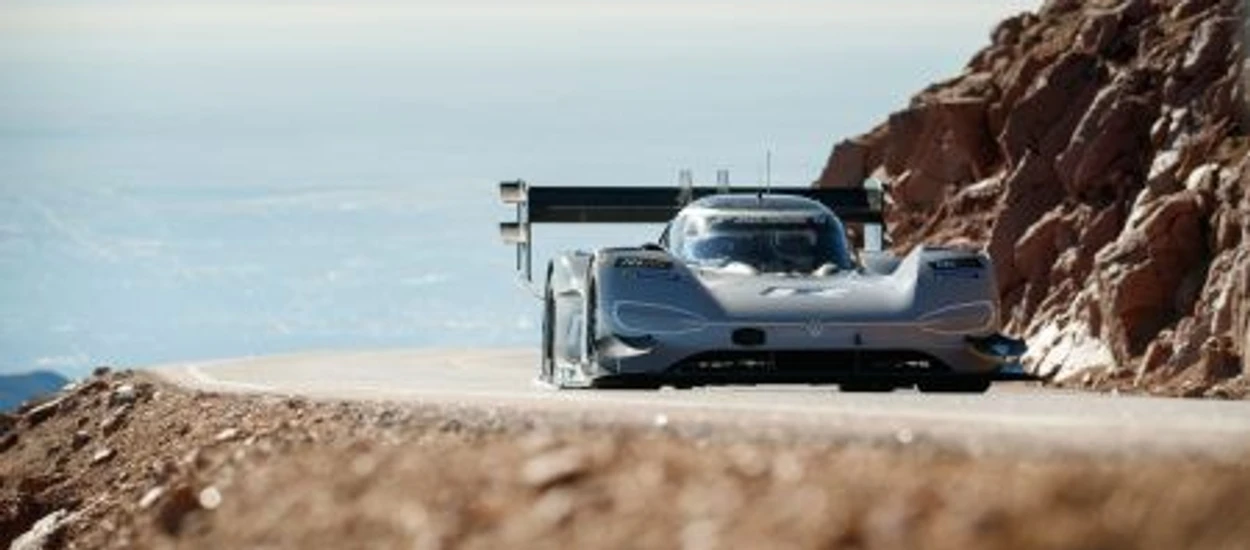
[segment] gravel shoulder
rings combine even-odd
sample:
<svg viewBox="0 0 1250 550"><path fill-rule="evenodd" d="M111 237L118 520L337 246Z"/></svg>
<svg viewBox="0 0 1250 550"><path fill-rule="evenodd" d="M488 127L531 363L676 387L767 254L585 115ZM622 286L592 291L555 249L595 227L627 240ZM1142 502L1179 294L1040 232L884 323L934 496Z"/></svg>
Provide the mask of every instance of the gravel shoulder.
<svg viewBox="0 0 1250 550"><path fill-rule="evenodd" d="M92 377L48 401L0 420L0 542L22 537L23 548L169 547L202 548L259 547L425 548L588 547L1075 548L1234 548L1250 546L1250 460L1228 461L1182 456L1003 453L973 453L920 441L868 439L840 441L753 437L684 432L671 423L614 426L548 421L544 416L444 404L346 402L260 395L239 395L182 389L146 374L116 373Z"/></svg>

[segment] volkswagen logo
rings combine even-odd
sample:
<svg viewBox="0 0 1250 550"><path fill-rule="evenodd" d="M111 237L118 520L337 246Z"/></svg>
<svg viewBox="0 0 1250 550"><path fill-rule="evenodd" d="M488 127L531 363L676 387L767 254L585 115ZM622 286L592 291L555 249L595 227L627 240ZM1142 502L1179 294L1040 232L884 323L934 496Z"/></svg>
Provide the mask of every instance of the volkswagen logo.
<svg viewBox="0 0 1250 550"><path fill-rule="evenodd" d="M819 337L823 332L824 326L820 319L810 319L804 323L803 328L811 337Z"/></svg>

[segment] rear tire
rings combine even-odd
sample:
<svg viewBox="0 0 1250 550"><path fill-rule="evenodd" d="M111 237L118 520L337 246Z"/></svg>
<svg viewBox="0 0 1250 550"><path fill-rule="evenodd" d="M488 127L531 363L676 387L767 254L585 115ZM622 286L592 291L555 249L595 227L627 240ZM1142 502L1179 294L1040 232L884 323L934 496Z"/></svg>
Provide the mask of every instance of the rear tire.
<svg viewBox="0 0 1250 550"><path fill-rule="evenodd" d="M839 391L847 393L887 393L891 392L896 388L895 384L889 382L873 381L854 381L852 382L843 382L839 384Z"/></svg>

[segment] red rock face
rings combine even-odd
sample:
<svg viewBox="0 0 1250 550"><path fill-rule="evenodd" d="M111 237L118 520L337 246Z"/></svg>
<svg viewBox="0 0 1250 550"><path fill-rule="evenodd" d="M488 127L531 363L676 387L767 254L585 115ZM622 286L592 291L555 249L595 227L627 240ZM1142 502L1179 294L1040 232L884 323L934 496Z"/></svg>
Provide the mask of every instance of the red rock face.
<svg viewBox="0 0 1250 550"><path fill-rule="evenodd" d="M1007 19L992 32L992 43L974 56L961 76L925 88L904 109L867 134L837 143L817 186L855 186L872 174L891 183L887 217L895 244L903 251L920 242L958 242L986 247L995 260L1007 329L1030 337L1032 368L1065 377L1084 367L1105 366L1103 379L1131 379L1139 388L1167 391L1171 382L1201 380L1206 388L1246 375L1250 345L1250 253L1243 244L1250 235L1250 165L1243 47L1244 21L1239 0L1142 0L1077 2L1051 0L1038 11Z"/></svg>

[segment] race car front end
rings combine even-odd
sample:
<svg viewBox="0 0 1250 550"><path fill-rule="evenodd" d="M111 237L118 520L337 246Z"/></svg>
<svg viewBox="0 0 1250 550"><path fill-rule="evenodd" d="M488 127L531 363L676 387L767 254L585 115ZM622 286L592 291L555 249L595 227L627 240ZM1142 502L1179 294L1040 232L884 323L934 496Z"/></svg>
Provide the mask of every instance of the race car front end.
<svg viewBox="0 0 1250 550"><path fill-rule="evenodd" d="M604 257L599 313L595 323L593 373L588 373L600 386L649 382L678 385L778 383L837 384L870 382L894 387L954 380L990 380L1013 369L1024 352L1024 343L996 333L997 305L992 299L977 299L918 311L903 282L918 275L905 266L887 278L848 273L818 278L776 277L703 277L665 260L659 252L646 261L616 262Z"/></svg>
<svg viewBox="0 0 1250 550"><path fill-rule="evenodd" d="M1021 342L995 334L983 335L937 333L922 324L851 324L828 321L785 322L711 321L658 304L627 303L620 306L612 321L602 324L596 352L597 379L649 379L677 384L791 383L830 384L859 381L891 381L900 386L938 378L992 378L1018 361L1024 350ZM673 317L653 324L641 323L644 310L648 320L659 320L665 314Z"/></svg>

